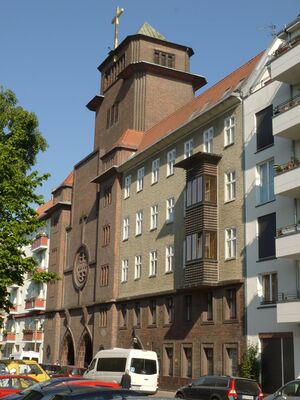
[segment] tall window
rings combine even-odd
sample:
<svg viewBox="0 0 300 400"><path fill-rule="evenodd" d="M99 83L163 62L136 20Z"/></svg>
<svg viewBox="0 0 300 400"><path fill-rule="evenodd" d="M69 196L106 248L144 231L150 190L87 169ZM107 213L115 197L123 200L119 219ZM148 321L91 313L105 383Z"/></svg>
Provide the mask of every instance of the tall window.
<svg viewBox="0 0 300 400"><path fill-rule="evenodd" d="M154 299L152 300L150 300L149 307L149 324L151 325L155 325L156 323L156 300Z"/></svg>
<svg viewBox="0 0 300 400"><path fill-rule="evenodd" d="M210 127L210 128L204 131L203 134L203 151L208 153L212 153L213 149L213 141L214 131L213 127Z"/></svg>
<svg viewBox="0 0 300 400"><path fill-rule="evenodd" d="M137 192L141 191L143 190L144 182L144 167L143 167L137 170Z"/></svg>
<svg viewBox="0 0 300 400"><path fill-rule="evenodd" d="M112 186L107 186L104 190L104 207L110 204L111 204L112 200Z"/></svg>
<svg viewBox="0 0 300 400"><path fill-rule="evenodd" d="M191 295L187 295L185 296L184 297L184 313L186 321L192 321L192 297Z"/></svg>
<svg viewBox="0 0 300 400"><path fill-rule="evenodd" d="M203 257L203 237L201 232L190 235L189 234L186 238L186 253L185 251L186 257L186 261L189 261L201 258Z"/></svg>
<svg viewBox="0 0 300 400"><path fill-rule="evenodd" d="M107 265L102 265L100 269L100 286L103 287L108 285L109 275L109 266Z"/></svg>
<svg viewBox="0 0 300 400"><path fill-rule="evenodd" d="M171 149L167 154L167 176L173 175L174 173L174 166L176 159L176 149Z"/></svg>
<svg viewBox="0 0 300 400"><path fill-rule="evenodd" d="M151 206L150 213L150 229L156 229L158 225L158 204Z"/></svg>
<svg viewBox="0 0 300 400"><path fill-rule="evenodd" d="M127 306L126 304L122 304L120 310L120 326L122 327L126 327L127 323Z"/></svg>
<svg viewBox="0 0 300 400"><path fill-rule="evenodd" d="M121 275L121 282L127 282L128 278L128 259L124 259L123 261L122 259Z"/></svg>
<svg viewBox="0 0 300 400"><path fill-rule="evenodd" d="M193 139L189 139L191 140L185 142L184 145L184 158L186 158L190 157L193 153Z"/></svg>
<svg viewBox="0 0 300 400"><path fill-rule="evenodd" d="M131 175L127 175L125 178L124 193L124 197L125 199L129 197L130 196L131 180Z"/></svg>
<svg viewBox="0 0 300 400"><path fill-rule="evenodd" d="M273 145L274 141L272 126L273 106L271 105L256 114L256 131L257 147L257 151L261 150L271 145Z"/></svg>
<svg viewBox="0 0 300 400"><path fill-rule="evenodd" d="M205 175L204 178L204 197L205 201L207 201L216 203L217 199L217 180L216 176L209 175Z"/></svg>
<svg viewBox="0 0 300 400"><path fill-rule="evenodd" d="M214 371L214 358L213 345L204 345L203 350L203 367L201 373L201 374L206 375L213 375Z"/></svg>
<svg viewBox="0 0 300 400"><path fill-rule="evenodd" d="M275 257L276 252L275 248L276 226L276 213L270 213L272 214L265 215L258 218L258 255L259 259L270 258Z"/></svg>
<svg viewBox="0 0 300 400"><path fill-rule="evenodd" d="M262 275L262 279L263 299L263 303L265 304L276 303L278 299L278 282L277 273L270 273Z"/></svg>
<svg viewBox="0 0 300 400"><path fill-rule="evenodd" d="M105 225L103 228L103 246L105 246L109 244L110 242L110 225Z"/></svg>
<svg viewBox="0 0 300 400"><path fill-rule="evenodd" d="M142 234L142 227L143 215L143 211L140 211L136 213L136 236Z"/></svg>
<svg viewBox="0 0 300 400"><path fill-rule="evenodd" d="M235 171L232 171L225 173L225 201L231 201L235 199L236 195L236 176Z"/></svg>
<svg viewBox="0 0 300 400"><path fill-rule="evenodd" d="M174 302L173 297L168 297L166 300L166 323L169 324L173 323L174 315Z"/></svg>
<svg viewBox="0 0 300 400"><path fill-rule="evenodd" d="M236 376L238 371L238 363L237 350L237 346L233 345L225 345L225 371L224 371L226 375L231 375Z"/></svg>
<svg viewBox="0 0 300 400"><path fill-rule="evenodd" d="M174 245L171 245L166 247L166 258L165 271L166 273L171 272L173 271L174 265Z"/></svg>
<svg viewBox="0 0 300 400"><path fill-rule="evenodd" d="M134 279L140 279L141 275L142 260L142 256L140 255L136 256L135 257L135 266L134 275Z"/></svg>
<svg viewBox="0 0 300 400"><path fill-rule="evenodd" d="M182 361L182 376L185 377L191 378L192 376L192 347L188 346L184 346L183 348Z"/></svg>
<svg viewBox="0 0 300 400"><path fill-rule="evenodd" d="M157 272L157 251L152 251L150 252L149 267L149 276L156 276Z"/></svg>
<svg viewBox="0 0 300 400"><path fill-rule="evenodd" d="M123 240L127 240L129 237L129 217L127 217L123 219Z"/></svg>
<svg viewBox="0 0 300 400"><path fill-rule="evenodd" d="M173 376L173 364L174 354L172 345L166 345L165 348L163 363L163 367L164 375L167 376Z"/></svg>
<svg viewBox="0 0 300 400"><path fill-rule="evenodd" d="M225 257L226 259L235 258L236 256L236 228L228 228L226 229L225 230Z"/></svg>
<svg viewBox="0 0 300 400"><path fill-rule="evenodd" d="M175 201L174 197L167 199L166 204L166 219L167 223L173 222L174 220L174 213Z"/></svg>
<svg viewBox="0 0 300 400"><path fill-rule="evenodd" d="M186 206L188 207L191 205L196 204L202 201L203 200L202 195L202 190L203 180L202 176L201 176L187 182L186 191Z"/></svg>
<svg viewBox="0 0 300 400"><path fill-rule="evenodd" d="M235 135L235 118L234 116L230 116L224 120L224 146L227 146L233 143L234 143Z"/></svg>
<svg viewBox="0 0 300 400"><path fill-rule="evenodd" d="M230 290L226 290L226 311L225 316L226 314L226 319L236 319L237 317L237 296L236 289L228 289Z"/></svg>
<svg viewBox="0 0 300 400"><path fill-rule="evenodd" d="M204 236L204 258L209 259L217 259L217 233L215 232L211 232L205 231Z"/></svg>
<svg viewBox="0 0 300 400"><path fill-rule="evenodd" d="M151 183L153 184L158 182L159 178L159 172L160 160L159 158L152 161L152 166Z"/></svg>
<svg viewBox="0 0 300 400"><path fill-rule="evenodd" d="M99 314L99 326L102 327L106 327L107 325L107 310L105 308L101 308Z"/></svg>
<svg viewBox="0 0 300 400"><path fill-rule="evenodd" d="M274 200L274 160L269 160L257 165L257 200L259 204L266 203L266 202Z"/></svg>
<svg viewBox="0 0 300 400"><path fill-rule="evenodd" d="M140 326L141 322L141 316L140 303L138 302L137 301L134 305L134 325L136 326Z"/></svg>

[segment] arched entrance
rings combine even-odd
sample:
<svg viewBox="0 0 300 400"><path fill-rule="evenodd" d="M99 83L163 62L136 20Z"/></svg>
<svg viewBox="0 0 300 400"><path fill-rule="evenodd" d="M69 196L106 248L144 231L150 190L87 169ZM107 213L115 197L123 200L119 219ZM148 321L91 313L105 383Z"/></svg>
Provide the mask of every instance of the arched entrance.
<svg viewBox="0 0 300 400"><path fill-rule="evenodd" d="M60 363L63 365L74 365L75 363L74 350L74 346L72 338L70 332L67 332L63 340L62 351Z"/></svg>
<svg viewBox="0 0 300 400"><path fill-rule="evenodd" d="M85 331L82 336L80 342L78 354L78 366L85 367L89 365L92 360L93 356L93 348L91 339L89 333Z"/></svg>

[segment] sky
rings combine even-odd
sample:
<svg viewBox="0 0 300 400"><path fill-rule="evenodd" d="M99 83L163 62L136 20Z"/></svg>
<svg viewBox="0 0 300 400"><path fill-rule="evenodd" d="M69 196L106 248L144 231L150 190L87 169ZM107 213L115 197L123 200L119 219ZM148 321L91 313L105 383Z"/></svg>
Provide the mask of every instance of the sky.
<svg viewBox="0 0 300 400"><path fill-rule="evenodd" d="M117 5L125 9L120 19L119 32L119 43L128 35L135 34L145 20L170 41L192 47L195 53L191 60L191 72L205 76L208 82L205 89L220 80L267 47L272 39L272 35L282 29L300 14L300 0L290 0L144 0L0 0L0 85L15 92L21 106L37 115L41 132L48 144L46 152L39 154L35 168L41 173L49 172L51 176L38 191L47 200L51 198L51 191L62 183L77 163L93 150L94 128L95 114L87 109L86 105L100 90L100 75L97 68L107 56L109 51L113 47L114 27L111 23Z"/></svg>

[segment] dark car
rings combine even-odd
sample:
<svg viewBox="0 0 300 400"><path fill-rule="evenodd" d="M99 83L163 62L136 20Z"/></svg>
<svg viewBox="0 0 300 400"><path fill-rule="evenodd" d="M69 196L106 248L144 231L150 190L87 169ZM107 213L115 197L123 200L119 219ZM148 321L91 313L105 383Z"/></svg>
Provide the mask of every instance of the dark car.
<svg viewBox="0 0 300 400"><path fill-rule="evenodd" d="M289 400L300 400L300 379L296 379L287 383L283 386L281 387L274 393L265 397L264 399L267 400L280 400L285 399L288 397Z"/></svg>
<svg viewBox="0 0 300 400"><path fill-rule="evenodd" d="M239 377L225 376L204 376L177 390L175 397L180 398L188 399L211 400L259 400L263 398L263 395L260 387L256 381Z"/></svg>
<svg viewBox="0 0 300 400"><path fill-rule="evenodd" d="M71 393L58 393L50 400L86 400L84 399L91 400L125 400L136 399L147 400L148 398L147 396L143 396L140 392L128 389L109 389L105 388L101 389L92 387L91 388L87 388Z"/></svg>
<svg viewBox="0 0 300 400"><path fill-rule="evenodd" d="M40 364L43 368L48 374L51 378L58 377L81 377L84 373L86 370L86 368L74 366L72 365L63 366L54 364L47 364L41 363L43 364Z"/></svg>

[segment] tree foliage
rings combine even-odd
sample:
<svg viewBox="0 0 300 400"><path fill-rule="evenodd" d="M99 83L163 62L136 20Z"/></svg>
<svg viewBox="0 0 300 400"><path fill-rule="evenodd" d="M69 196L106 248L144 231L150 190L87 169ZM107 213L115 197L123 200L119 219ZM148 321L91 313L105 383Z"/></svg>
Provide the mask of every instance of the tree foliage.
<svg viewBox="0 0 300 400"><path fill-rule="evenodd" d="M248 345L242 357L242 359L240 367L240 376L246 378L253 379L257 381L259 380L259 362L257 358L258 350L258 349L257 345L256 345L250 344L252 345Z"/></svg>
<svg viewBox="0 0 300 400"><path fill-rule="evenodd" d="M0 308L7 309L10 305L8 297L8 286L12 284L22 285L25 273L34 270L37 261L32 257L25 257L25 247L30 245L32 236L43 223L38 220L35 208L43 203L43 197L36 194L37 187L42 185L43 181L48 178L48 174L40 175L33 168L36 162L36 157L40 151L45 151L47 144L38 129L38 121L35 115L19 106L15 94L11 91L0 88Z"/></svg>

